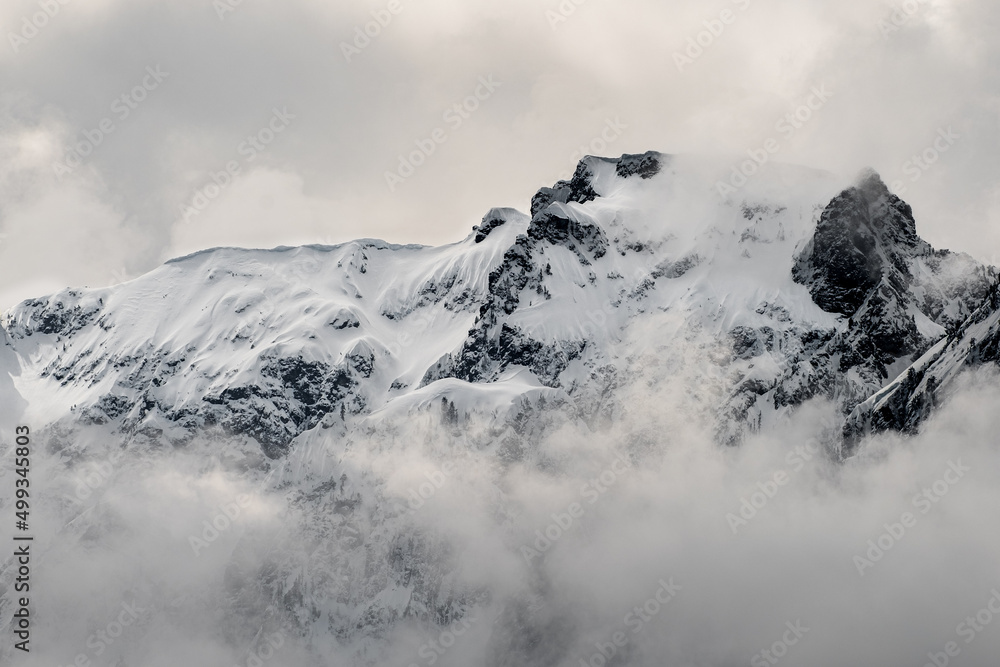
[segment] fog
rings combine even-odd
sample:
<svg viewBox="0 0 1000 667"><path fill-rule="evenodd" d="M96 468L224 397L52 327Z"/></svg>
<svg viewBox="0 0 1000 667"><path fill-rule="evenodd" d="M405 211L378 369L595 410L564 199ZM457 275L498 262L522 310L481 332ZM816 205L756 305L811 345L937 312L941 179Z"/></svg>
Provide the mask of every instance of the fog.
<svg viewBox="0 0 1000 667"><path fill-rule="evenodd" d="M69 665L81 655L99 665L560 665L841 665L845 664L926 665L932 658L966 666L993 665L1000 642L994 620L1000 539L993 527L993 508L999 506L1000 377L992 368L966 374L942 409L913 438L890 434L870 438L845 462L837 454L835 409L821 400L806 404L775 431L753 435L738 449L715 445L706 409L722 396L722 385L695 382L718 349L693 342L626 376L605 411L611 418L588 426L579 417L595 414L589 396L535 407L521 432L475 415L458 427L443 424L436 408L404 420L373 423L347 438L336 427L307 434L286 460L269 463L250 447L204 438L179 448L135 444L119 454L115 435L84 428L68 447L51 431L32 475L48 491L36 517L33 652L18 665Z"/></svg>

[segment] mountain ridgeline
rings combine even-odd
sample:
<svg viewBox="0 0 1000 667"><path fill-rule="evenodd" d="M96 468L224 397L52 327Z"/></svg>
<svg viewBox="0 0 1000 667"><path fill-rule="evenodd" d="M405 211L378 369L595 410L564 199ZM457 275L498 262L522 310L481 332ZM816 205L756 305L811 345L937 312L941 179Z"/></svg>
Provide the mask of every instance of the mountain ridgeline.
<svg viewBox="0 0 1000 667"><path fill-rule="evenodd" d="M845 190L828 174L777 165L726 200L708 191L705 163L652 152L613 159L586 157L570 180L538 190L526 215L512 209L492 209L466 240L445 247L401 246L369 239L338 245L260 250L214 249L177 259L129 283L102 289L73 289L25 302L3 315L6 365L14 372L14 391L27 398L43 396L53 434L90 424L108 425L125 443L163 441L180 446L200 432L255 443L267 458L282 458L305 432L334 428L346 435L380 415L430 412L444 399L456 424L476 414L516 421L542 397L575 404L581 420L607 420L623 413L613 388L629 381L640 352L634 331L665 316L680 325L656 333L658 345L681 344L695 332L725 349L714 371L726 386L712 414L719 442L736 445L750 433L772 427L797 406L819 396L836 402L844 418L845 454L860 435L881 429L915 430L961 368L998 360L997 272L966 255L933 248L918 236L912 211L870 171Z"/></svg>

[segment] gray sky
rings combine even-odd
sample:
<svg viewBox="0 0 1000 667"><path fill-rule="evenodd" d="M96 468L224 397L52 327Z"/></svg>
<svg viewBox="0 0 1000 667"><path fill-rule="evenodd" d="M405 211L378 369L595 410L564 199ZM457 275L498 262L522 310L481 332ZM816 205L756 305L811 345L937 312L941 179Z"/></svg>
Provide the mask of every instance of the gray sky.
<svg viewBox="0 0 1000 667"><path fill-rule="evenodd" d="M334 3L306 0L9 0L0 7L0 307L69 285L105 286L149 270L167 258L212 245L272 246L378 237L397 242L444 243L461 239L492 205L527 209L531 194L570 172L581 152L610 155L651 150L738 156L774 137L781 147L774 159L828 169L848 178L872 165L914 206L921 234L936 246L965 251L1000 264L1000 5L992 0L907 0L906 5L856 0L583 1L385 0ZM822 86L832 95L799 127L776 124ZM426 148L411 176L399 161L418 149L418 140ZM926 151L933 164L907 162ZM387 185L386 172L408 175Z"/></svg>

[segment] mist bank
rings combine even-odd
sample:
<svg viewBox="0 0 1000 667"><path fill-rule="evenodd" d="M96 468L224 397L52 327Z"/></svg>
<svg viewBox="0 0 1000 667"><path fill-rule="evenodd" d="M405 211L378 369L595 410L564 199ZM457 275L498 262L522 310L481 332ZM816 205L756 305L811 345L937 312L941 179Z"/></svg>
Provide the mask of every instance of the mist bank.
<svg viewBox="0 0 1000 667"><path fill-rule="evenodd" d="M819 401L809 402L779 428L751 437L741 448L720 448L700 410L723 389L695 383L700 361L649 369L615 392L620 411L602 425L587 426L571 404L527 407L520 434L484 419L456 425L434 410L386 423L347 440L319 429L281 461L269 461L251 446L205 439L181 449L148 445L120 451L113 435L93 426L66 440L49 432L32 474L37 494L32 653L6 657L26 664L195 665L504 665L803 664L931 664L942 655L966 665L986 665L998 648L992 621L1000 540L989 527L989 509L1000 503L1000 457L995 442L1000 403L1000 378L992 368L967 373L939 412L913 438L887 434L864 440L854 458L841 462L835 454L836 408ZM4 616L11 618L13 561L4 568ZM3 469L2 489L13 487L10 467Z"/></svg>

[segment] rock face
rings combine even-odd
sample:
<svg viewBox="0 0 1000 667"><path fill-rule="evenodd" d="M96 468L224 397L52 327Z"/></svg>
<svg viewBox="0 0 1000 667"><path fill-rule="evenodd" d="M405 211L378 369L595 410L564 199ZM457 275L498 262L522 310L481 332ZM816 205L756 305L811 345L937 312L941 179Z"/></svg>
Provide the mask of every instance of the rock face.
<svg viewBox="0 0 1000 667"><path fill-rule="evenodd" d="M494 381L509 365L527 366L546 386L559 386L559 377L571 361L579 358L586 344L586 340L546 343L535 339L507 321L521 306L521 294L526 291L547 299L552 298L546 286L546 274L552 275L551 264L543 264L546 248L565 248L575 255L581 267L588 267L607 253L608 240L598 225L574 220L556 206L573 202L585 203L597 197L590 184L594 173L582 162L571 182L559 182L554 188L545 188L534 197L532 203L533 216L524 235L520 235L505 253L502 262L490 273L487 298L480 308L479 317L467 340L457 354L448 354L424 375L424 384L446 377L455 377L470 382Z"/></svg>
<svg viewBox="0 0 1000 667"><path fill-rule="evenodd" d="M918 238L910 207L889 191L875 173L864 174L858 185L843 192L831 201L820 218L813 238L794 266L793 275L797 281L807 285L815 302L826 311L850 317L856 313L880 284L885 283L904 293L909 285L900 283L909 274L908 261L914 257L930 254L930 246Z"/></svg>

